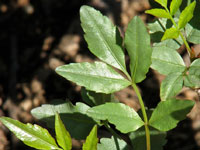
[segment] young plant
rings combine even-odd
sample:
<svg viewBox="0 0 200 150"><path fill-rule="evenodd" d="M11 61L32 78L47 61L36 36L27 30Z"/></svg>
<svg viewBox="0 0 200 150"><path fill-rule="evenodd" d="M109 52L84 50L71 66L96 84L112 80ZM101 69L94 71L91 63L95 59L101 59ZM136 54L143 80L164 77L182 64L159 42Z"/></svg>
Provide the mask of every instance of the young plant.
<svg viewBox="0 0 200 150"><path fill-rule="evenodd" d="M153 45L151 48L150 37L142 20L138 17L134 17L130 22L125 33L125 39L121 37L117 27L113 25L109 19L98 11L88 6L82 6L80 10L81 25L85 33L84 37L88 44L90 51L101 60L93 63L84 62L82 63L72 63L68 65L61 66L56 69L57 73L67 79L83 87L81 92L83 100L86 104L79 102L74 105L69 102L62 101L56 104L46 104L32 110L31 112L33 116L46 122L49 126L54 128L54 119L56 115L55 124L56 137L58 145L46 130L36 125L33 126L29 124L25 125L17 121L2 116L0 120L20 139L26 144L37 149L58 149L71 150L71 136L78 140L87 138L83 146L83 150L125 150L129 149L140 150L161 150L166 141L166 132L176 127L177 123L185 118L192 108L195 103L191 100L179 100L175 98L179 91L185 86L195 89L200 88L200 72L198 68L200 67L200 60L190 47L187 41L199 41L193 37L199 30L195 29L188 23L192 17L196 1L189 4L182 12L180 8L182 0L173 0L170 4L170 9L168 9L167 0L155 0L165 9L154 9L146 11L148 13L158 17L165 18L148 25L152 37ZM145 79L150 67L167 76L162 83L160 92L161 100L155 109L148 110L145 106L137 85ZM136 111L128 106L117 101L113 95L113 93L129 86L131 85L138 97L141 108L141 113ZM190 66L186 67L182 58L176 50L183 42L186 46L187 50L192 62ZM97 126L104 126L113 136L110 138L102 138L98 144L97 136ZM130 74L127 70L125 62L125 48L130 58ZM127 134L131 141L131 145L122 139L116 131ZM158 32L164 35L160 38L152 36ZM172 24L168 29L168 19ZM174 16L177 12L179 8L180 15ZM63 121L63 124L58 114L59 113ZM189 37L185 32L190 32ZM111 125L115 125L115 130ZM49 147L46 143L50 144Z"/></svg>

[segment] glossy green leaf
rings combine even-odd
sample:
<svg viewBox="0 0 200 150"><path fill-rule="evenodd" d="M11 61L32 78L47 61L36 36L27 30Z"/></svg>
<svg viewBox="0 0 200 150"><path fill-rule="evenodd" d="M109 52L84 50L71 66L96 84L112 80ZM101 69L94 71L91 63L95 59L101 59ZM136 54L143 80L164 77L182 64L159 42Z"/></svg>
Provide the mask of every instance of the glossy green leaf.
<svg viewBox="0 0 200 150"><path fill-rule="evenodd" d="M162 41L163 41L167 39L175 39L179 37L179 32L180 34L179 30L175 29L177 28L172 27L168 29L164 32L164 34L161 40Z"/></svg>
<svg viewBox="0 0 200 150"><path fill-rule="evenodd" d="M112 136L111 138L101 138L100 142L101 143L96 146L98 147L97 150L129 150L128 147L127 143L125 141Z"/></svg>
<svg viewBox="0 0 200 150"><path fill-rule="evenodd" d="M72 63L68 65L64 65L56 68L56 72L60 75L69 80L72 81L81 86L83 86L87 89L99 93L106 93L106 94L115 92L125 88L131 84L131 83L122 76L111 67L110 66L106 64L101 62L90 63L84 62L86 63Z"/></svg>
<svg viewBox="0 0 200 150"><path fill-rule="evenodd" d="M146 141L145 128L143 127L134 132L131 132L129 136L134 150L144 150L148 149L146 147ZM165 139L166 137L166 132L162 132L157 130L153 128L150 128L150 132L151 148L153 150L163 150L163 146L166 144L167 140Z"/></svg>
<svg viewBox="0 0 200 150"><path fill-rule="evenodd" d="M87 114L91 117L95 119L102 120L107 120L111 123L115 125L117 129L121 131L122 133L126 133L137 130L139 128L144 125L144 123L139 116L133 109L126 105L121 103L108 103L101 105L88 109Z"/></svg>
<svg viewBox="0 0 200 150"><path fill-rule="evenodd" d="M56 113L55 120L55 127L56 137L57 143L60 144L58 145L64 149L62 150L71 150L72 148L72 142L71 137L69 133L66 129L58 113Z"/></svg>
<svg viewBox="0 0 200 150"><path fill-rule="evenodd" d="M167 10L163 9L156 8L154 9L146 10L145 13L155 16L161 18L168 18L169 19L170 18L170 14L167 12L165 11Z"/></svg>
<svg viewBox="0 0 200 150"><path fill-rule="evenodd" d="M95 125L90 133L87 137L85 143L83 145L82 149L85 150L97 150L97 145L98 141L97 134L97 125Z"/></svg>
<svg viewBox="0 0 200 150"><path fill-rule="evenodd" d="M81 87L81 94L83 101L84 101L91 106L94 106L104 104L107 102L118 102L115 97L114 94L109 94L99 93L95 93L97 92L87 90L83 87L82 89Z"/></svg>
<svg viewBox="0 0 200 150"><path fill-rule="evenodd" d="M153 112L151 117L149 121L149 125L161 131L167 131L176 127L177 123L182 120L185 119L186 115L189 113L192 108L194 104L194 101L188 100L181 100L172 99L165 101L161 101L158 105Z"/></svg>
<svg viewBox="0 0 200 150"><path fill-rule="evenodd" d="M196 1L194 1L184 9L181 13L181 14L179 18L178 27L180 29L185 27L188 22L192 19L194 10L196 5Z"/></svg>
<svg viewBox="0 0 200 150"><path fill-rule="evenodd" d="M69 132L72 137L76 139L85 139L96 122L96 121L87 116L86 112L89 108L90 107L82 103L76 103L76 105L75 106L69 102L64 102L60 104L54 104L56 105L50 104L45 104L40 107L38 107L34 109L31 111L32 115L38 119L39 119L46 122L48 126L53 128L54 126L55 115L57 111L59 113L62 120L66 128Z"/></svg>
<svg viewBox="0 0 200 150"><path fill-rule="evenodd" d="M200 58L195 60L194 60L190 66L189 69L188 74L185 78L184 85L188 87L195 88L200 88Z"/></svg>
<svg viewBox="0 0 200 150"><path fill-rule="evenodd" d="M118 30L117 29L107 17L102 15L100 12L91 7L87 6L82 6L80 10L80 13L81 25L85 33L84 37L88 44L88 47L93 54L103 61L121 70L126 73L125 60L125 56L123 50L121 46L121 38Z"/></svg>
<svg viewBox="0 0 200 150"><path fill-rule="evenodd" d="M162 81L160 89L160 94L161 100L165 101L165 100L175 97L182 88L183 86L183 77L182 73L173 73L171 74L170 74Z"/></svg>
<svg viewBox="0 0 200 150"><path fill-rule="evenodd" d="M167 7L167 0L154 0L162 6L165 7Z"/></svg>
<svg viewBox="0 0 200 150"><path fill-rule="evenodd" d="M17 138L24 142L24 144L28 145L29 146L37 149L50 150L54 149L59 150L61 150L57 145L54 139L49 133L47 130L37 125L33 125L28 123L29 124L24 124L16 120L10 119L12 118L5 117L1 117L0 120L5 126L17 136Z"/></svg>
<svg viewBox="0 0 200 150"><path fill-rule="evenodd" d="M182 2L182 0L172 0L170 4L170 14L173 16L178 10Z"/></svg>
<svg viewBox="0 0 200 150"><path fill-rule="evenodd" d="M183 72L186 68L186 67L183 60L179 54L176 50L163 46L161 47L157 46L153 48L152 61L152 63L151 67L156 70L162 74L167 75L176 72Z"/></svg>
<svg viewBox="0 0 200 150"><path fill-rule="evenodd" d="M142 20L138 17L134 17L129 24L125 34L125 39L124 43L130 57L130 64L131 76L134 82L136 83L140 82L146 78L146 73L148 72L151 62L152 49L150 43L150 37Z"/></svg>

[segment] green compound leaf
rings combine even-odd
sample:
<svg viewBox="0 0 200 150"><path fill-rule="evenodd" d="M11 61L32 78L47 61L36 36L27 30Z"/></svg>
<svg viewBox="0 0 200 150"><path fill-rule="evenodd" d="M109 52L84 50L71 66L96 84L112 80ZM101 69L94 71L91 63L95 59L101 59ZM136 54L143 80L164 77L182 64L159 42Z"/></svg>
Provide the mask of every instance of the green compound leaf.
<svg viewBox="0 0 200 150"><path fill-rule="evenodd" d="M168 18L169 20L170 16L168 12L165 11L167 10L157 8L155 9L146 10L145 13L155 16L161 18Z"/></svg>
<svg viewBox="0 0 200 150"><path fill-rule="evenodd" d="M183 86L183 77L182 73L174 73L170 74L162 81L160 89L160 96L162 101L164 101L168 99L172 98L178 94L182 88Z"/></svg>
<svg viewBox="0 0 200 150"><path fill-rule="evenodd" d="M161 101L158 105L153 112L151 117L149 121L149 125L161 131L167 131L176 127L177 123L182 120L185 119L186 115L189 113L192 108L194 104L194 101L188 100L181 100L172 99L165 101Z"/></svg>
<svg viewBox="0 0 200 150"><path fill-rule="evenodd" d="M96 123L96 121L95 121L88 116L87 117L86 112L90 107L82 103L76 103L76 105L75 106L68 101L69 102L65 102L58 104L45 104L40 107L35 108L31 111L32 115L38 119L39 119L46 122L49 127L54 128L54 123L56 112L58 112L66 128L69 132L72 137L79 140L80 139L85 139L86 137L89 133L92 128Z"/></svg>
<svg viewBox="0 0 200 150"><path fill-rule="evenodd" d="M55 126L56 138L59 145L60 146L64 149L62 150L71 150L72 148L72 142L71 137L69 133L66 129L58 113L56 113L55 122Z"/></svg>
<svg viewBox="0 0 200 150"><path fill-rule="evenodd" d="M112 136L111 138L101 138L100 142L101 143L96 146L98 147L97 150L129 150L128 147L127 143L125 141Z"/></svg>
<svg viewBox="0 0 200 150"><path fill-rule="evenodd" d="M87 111L87 114L91 117L95 119L102 120L107 120L111 123L115 125L117 129L123 133L126 133L137 130L139 128L144 125L144 123L139 116L133 109L126 105L121 103L108 103L101 105L91 108Z"/></svg>
<svg viewBox="0 0 200 150"><path fill-rule="evenodd" d="M130 67L132 80L136 83L140 82L145 79L146 75L147 71L148 72L151 62L152 49L150 45L150 37L142 20L138 17L134 17L129 24L125 34L125 39L124 43L130 57Z"/></svg>
<svg viewBox="0 0 200 150"><path fill-rule="evenodd" d="M188 73L190 73L185 77L184 84L186 86L192 88L200 88L200 58L198 59L197 59L194 61L193 62L190 66Z"/></svg>
<svg viewBox="0 0 200 150"><path fill-rule="evenodd" d="M164 46L160 47L158 46L153 48L152 60L152 64L151 67L156 70L162 74L167 75L175 72L179 72L182 73L186 68L186 67L183 60L177 51L175 50Z"/></svg>
<svg viewBox="0 0 200 150"><path fill-rule="evenodd" d="M138 131L131 132L129 136L131 140L132 146L133 144L133 149L136 150L144 150L148 149L146 147L146 139L145 128L143 127L137 130ZM166 137L166 132L162 132L157 130L153 128L150 128L150 132L151 148L153 150L163 150L163 146L166 144L167 140L165 139Z"/></svg>
<svg viewBox="0 0 200 150"><path fill-rule="evenodd" d="M90 63L84 62L86 63L72 63L68 65L64 65L56 68L56 72L60 75L69 80L81 86L83 86L87 89L99 93L105 93L107 94L115 92L125 88L131 84L131 83L114 70L113 68L106 64L101 62Z"/></svg>
<svg viewBox="0 0 200 150"><path fill-rule="evenodd" d="M90 133L87 137L85 143L83 145L82 149L85 150L97 150L97 145L98 141L97 134L97 125L95 125Z"/></svg>
<svg viewBox="0 0 200 150"><path fill-rule="evenodd" d="M179 37L179 32L180 34L179 30L175 29L177 28L172 27L168 29L164 32L164 34L161 40L162 41L163 41L167 39L175 39Z"/></svg>
<svg viewBox="0 0 200 150"><path fill-rule="evenodd" d="M99 105L104 104L107 102L118 102L115 98L114 94L109 94L99 93L95 93L97 92L86 90L83 86L81 89L81 94L83 101L90 105L91 106L95 106Z"/></svg>
<svg viewBox="0 0 200 150"><path fill-rule="evenodd" d="M170 14L173 16L178 10L182 2L182 0L172 0L170 6Z"/></svg>
<svg viewBox="0 0 200 150"><path fill-rule="evenodd" d="M51 149L61 150L57 145L54 139L49 133L47 130L37 125L33 125L28 123L29 124L24 124L16 120L10 119L12 118L5 117L1 117L0 120L5 126L17 136L17 138L21 140L25 144L36 149L53 150Z"/></svg>
<svg viewBox="0 0 200 150"><path fill-rule="evenodd" d="M196 1L194 1L184 9L180 15L178 24L178 28L180 29L185 27L188 22L192 19L194 10L196 5Z"/></svg>
<svg viewBox="0 0 200 150"><path fill-rule="evenodd" d="M87 6L82 6L80 10L80 13L81 25L85 33L84 37L88 44L88 47L93 54L103 61L121 70L126 74L125 60L125 56L123 50L121 46L121 41L122 41L118 30L117 29L107 17L102 15L100 12L91 7Z"/></svg>
<svg viewBox="0 0 200 150"><path fill-rule="evenodd" d="M162 6L165 7L167 7L167 0L154 0Z"/></svg>

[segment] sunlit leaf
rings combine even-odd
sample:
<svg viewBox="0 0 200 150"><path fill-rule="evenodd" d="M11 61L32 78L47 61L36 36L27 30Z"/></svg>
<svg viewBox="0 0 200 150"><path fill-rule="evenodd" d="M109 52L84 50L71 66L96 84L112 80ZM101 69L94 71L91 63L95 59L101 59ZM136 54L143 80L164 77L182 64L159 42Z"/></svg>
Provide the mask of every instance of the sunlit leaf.
<svg viewBox="0 0 200 150"><path fill-rule="evenodd" d="M153 48L152 60L152 64L151 67L156 70L162 74L166 75L177 72L181 72L185 71L186 67L182 58L176 50L163 46L162 47L158 46L157 46Z"/></svg>
<svg viewBox="0 0 200 150"><path fill-rule="evenodd" d="M87 137L85 143L83 145L82 149L85 150L97 150L97 145L98 141L97 134L97 125L95 125L90 133Z"/></svg>
<svg viewBox="0 0 200 150"><path fill-rule="evenodd" d="M100 143L99 145L98 143L98 148L96 149L101 150L129 150L128 147L127 143L123 140L112 136L111 138L101 138Z"/></svg>
<svg viewBox="0 0 200 150"><path fill-rule="evenodd" d="M168 18L169 20L170 16L169 13L165 11L167 10L163 9L156 8L154 9L146 10L145 13L155 16L161 18Z"/></svg>
<svg viewBox="0 0 200 150"><path fill-rule="evenodd" d="M167 7L167 0L154 0L162 6L165 7Z"/></svg>
<svg viewBox="0 0 200 150"><path fill-rule="evenodd" d="M195 88L200 88L200 58L195 60L194 60L190 66L189 69L188 74L185 78L184 85L188 87Z"/></svg>
<svg viewBox="0 0 200 150"><path fill-rule="evenodd" d="M49 133L47 130L37 125L33 125L28 123L29 124L24 124L16 120L10 119L12 118L5 117L1 117L0 120L5 126L17 136L17 138L24 142L24 144L28 145L29 146L37 149L52 150L52 149L61 150L57 145L54 139Z"/></svg>
<svg viewBox="0 0 200 150"><path fill-rule="evenodd" d="M194 1L184 9L181 13L181 14L179 18L178 27L180 29L185 27L188 22L192 19L194 10L196 5L196 1Z"/></svg>
<svg viewBox="0 0 200 150"><path fill-rule="evenodd" d="M56 138L59 145L60 146L64 149L62 150L71 150L72 148L72 142L71 137L69 133L66 129L58 113L56 113L55 122L55 126Z"/></svg>
<svg viewBox="0 0 200 150"><path fill-rule="evenodd" d="M84 37L88 44L88 47L93 54L103 61L121 70L126 73L125 60L125 56L123 50L121 46L121 38L118 30L117 29L107 17L102 15L100 12L91 7L87 6L82 6L80 10L80 13L81 25L85 33Z"/></svg>
<svg viewBox="0 0 200 150"><path fill-rule="evenodd" d="M121 103L107 103L97 106L93 107L89 109L88 108L87 114L91 117L95 119L102 120L107 120L111 123L115 125L117 129L121 131L122 133L126 133L137 130L139 128L144 125L144 123L139 116L133 109L126 105Z"/></svg>
<svg viewBox="0 0 200 150"><path fill-rule="evenodd" d="M161 40L162 41L163 41L167 39L174 39L178 38L180 32L178 31L180 30L175 29L177 28L172 27L168 29L164 32L164 34Z"/></svg>
<svg viewBox="0 0 200 150"><path fill-rule="evenodd" d="M150 37L142 20L138 17L134 17L129 24L125 34L125 39L124 43L130 57L130 67L132 80L136 83L140 82L145 79L146 75L147 71L148 72L151 62L152 49L150 43Z"/></svg>
<svg viewBox="0 0 200 150"><path fill-rule="evenodd" d="M160 96L163 101L174 97L179 93L183 86L183 78L184 78L182 74L183 73L173 73L171 74L170 74L162 81L160 89Z"/></svg>
<svg viewBox="0 0 200 150"><path fill-rule="evenodd" d="M64 65L56 68L56 72L60 75L69 80L72 81L81 86L83 86L87 89L99 93L106 93L106 94L115 92L125 88L131 84L131 83L122 76L111 67L105 63L101 62L89 63L86 62L82 63L72 63L68 65Z"/></svg>
<svg viewBox="0 0 200 150"><path fill-rule="evenodd" d="M183 100L169 99L171 100L162 101L160 102L153 112L151 117L149 121L149 125L161 131L167 131L172 129L176 127L177 123L182 120L185 119L186 115L189 113L192 108L194 104L194 101L188 100Z"/></svg>
<svg viewBox="0 0 200 150"><path fill-rule="evenodd" d="M174 15L176 13L180 6L182 2L182 0L172 0L170 6L170 11L171 15Z"/></svg>

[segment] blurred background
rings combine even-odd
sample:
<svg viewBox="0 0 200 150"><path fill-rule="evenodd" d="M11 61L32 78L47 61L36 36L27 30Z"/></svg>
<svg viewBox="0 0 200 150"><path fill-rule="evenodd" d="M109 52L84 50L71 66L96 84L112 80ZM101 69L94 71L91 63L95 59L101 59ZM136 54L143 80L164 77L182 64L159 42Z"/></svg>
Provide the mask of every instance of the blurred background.
<svg viewBox="0 0 200 150"><path fill-rule="evenodd" d="M154 18L145 14L144 11L150 8L149 0L58 0L0 0L0 116L7 116L21 121L25 123L39 123L30 115L30 110L43 104L55 99L68 99L74 103L81 100L80 91L81 88L57 75L54 70L58 66L74 62L93 62L96 58L88 51L86 43L83 38L83 32L80 26L79 10L82 5L89 5L99 10L113 21L120 28L122 37L129 21L136 15L140 16L145 23L152 21ZM188 119L179 123L177 128L169 132L167 136L168 142L165 147L165 150L198 150L198 145L200 145L200 133L194 130L195 123L199 125L197 111L191 115L192 120ZM143 82L139 86L142 92L146 105L150 108L155 107L159 101L159 85L165 77L151 70L148 74L148 78ZM24 150L29 148L19 141L0 123L0 150ZM131 89L128 88L116 93L116 97L122 102L132 107L137 111L140 107L136 95ZM196 94L189 90L183 90L180 96L186 98L197 100ZM75 141L73 142L75 149L79 149L81 142ZM199 110L200 106L195 109ZM129 61L127 57L127 62Z"/></svg>

